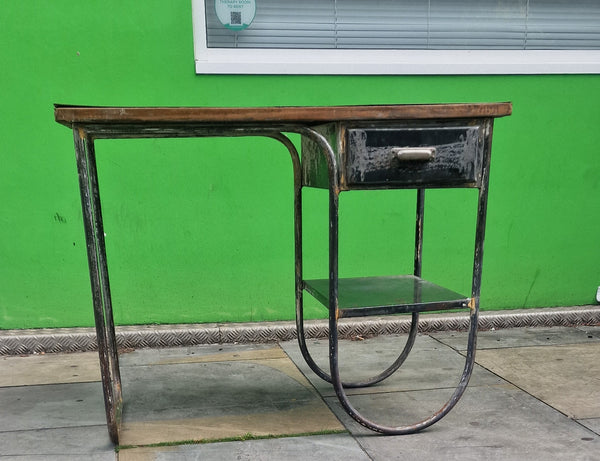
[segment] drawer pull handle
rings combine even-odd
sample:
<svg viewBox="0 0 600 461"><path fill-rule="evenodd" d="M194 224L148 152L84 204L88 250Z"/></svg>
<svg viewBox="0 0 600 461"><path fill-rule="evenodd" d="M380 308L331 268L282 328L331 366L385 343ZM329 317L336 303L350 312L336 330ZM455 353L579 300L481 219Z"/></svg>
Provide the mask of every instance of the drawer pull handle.
<svg viewBox="0 0 600 461"><path fill-rule="evenodd" d="M427 161L431 160L435 157L436 147L432 147L430 148L392 148L391 152L401 161Z"/></svg>

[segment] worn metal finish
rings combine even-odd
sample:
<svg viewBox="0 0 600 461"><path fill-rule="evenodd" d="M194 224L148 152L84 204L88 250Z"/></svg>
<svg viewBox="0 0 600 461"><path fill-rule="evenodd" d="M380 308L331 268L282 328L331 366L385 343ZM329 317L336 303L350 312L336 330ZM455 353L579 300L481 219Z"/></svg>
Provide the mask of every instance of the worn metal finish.
<svg viewBox="0 0 600 461"><path fill-rule="evenodd" d="M452 119L448 120L420 120L398 121L391 125L387 122L374 122L358 124L351 122L345 124L335 123L322 125L316 128L328 141L340 166L337 172L340 190L430 187L479 187L481 179L481 168L484 145L486 119ZM303 145L303 172L304 184L311 187L328 188L327 166L318 144L306 139Z"/></svg>
<svg viewBox="0 0 600 461"><path fill-rule="evenodd" d="M464 393L473 369L476 343L486 209L493 118L472 120L460 120L458 125L445 120L412 122L408 125L364 124L369 128L360 128L334 123L318 127L303 145L303 176L307 186L324 187L323 175L326 168L328 177L329 201L329 276L327 280L305 281L305 288L329 308L329 353L331 380L340 403L347 413L360 424L372 430L386 434L405 434L417 432L433 424L446 415L456 404ZM430 295L428 287L415 275L412 298L407 298L405 290L401 295L395 287L389 290L378 285L376 279L369 292L373 297L384 292L384 301L374 305L356 299L363 293L360 286L372 284L373 280L364 283L356 279L340 281L338 277L338 250L339 194L345 190L368 188L397 188L417 187L417 221L415 243L415 273L421 272L424 187L475 187L479 189L472 289L471 298L449 294L455 302L441 301L437 303L421 302ZM349 400L339 373L338 354L338 320L349 311L356 315L383 314L399 312L421 312L429 309L433 304L439 309L470 307L470 324L465 365L458 385L447 403L435 413L415 424L400 427L384 426L366 418L355 409ZM435 150L436 156L423 160L398 163L397 152L398 144ZM358 287L357 291L351 294L349 300L344 297Z"/></svg>
<svg viewBox="0 0 600 461"><path fill-rule="evenodd" d="M331 383L333 377L318 366L310 354L306 342L304 328L303 301L303 290L309 290L308 282L303 280L302 267L302 209L301 205L302 185L301 181L295 181L295 214L296 282L296 321L298 333L297 337L301 352L306 362L313 371L324 380ZM334 176L337 166L335 155L328 139L322 134L314 130L308 128L302 131L304 137L302 142L322 143L325 153L324 157L329 173L330 205L330 229L332 229L332 215L337 219L337 210L338 184ZM414 313L409 335L404 347L399 356L389 367L377 375L360 381L342 381L342 386L349 388L367 387L382 381L395 372L405 360L413 345L418 329L418 317ZM337 229L334 235L330 234L330 277L322 295L328 299L323 303L329 307L331 313L331 305L329 300L333 299L333 305L337 304L338 294L337 284L330 284L329 281L333 280L337 281ZM335 311L336 320L339 316L340 310L336 306ZM335 229L338 223L334 223Z"/></svg>
<svg viewBox="0 0 600 461"><path fill-rule="evenodd" d="M434 423L446 414L460 398L468 382L473 366L476 338L487 197L488 169L493 118L511 114L511 103L491 104L245 108L107 108L72 106L55 106L56 121L72 128L74 134L98 344L109 433L113 442L118 443L122 399L116 336L113 319L94 146L94 139L261 136L272 138L282 143L290 153L294 172L295 266L296 323L300 348L308 364L318 375L332 383L342 406L358 423L378 432L396 434L415 432ZM414 275L400 280L411 282L410 296L401 302L393 299L378 306L363 300L356 306L348 305L340 291L350 285L338 278L338 253L339 193L345 190L364 188L418 188ZM447 404L427 419L407 427L385 427L367 419L355 410L347 398L344 388L371 385L391 375L402 363L410 351L418 328L418 312L432 308L455 308L467 305L471 308L467 358L460 382ZM421 280L423 228L424 190L428 187L478 187L479 195L472 292L470 299ZM338 355L339 319L345 315L362 315L383 314L400 311L412 312L409 337L397 360L379 375L358 383L344 383L339 376ZM302 273L302 187L321 187L329 190L329 276L324 282L305 282ZM305 289L317 294L328 307L329 375L316 365L306 346L303 307L303 294ZM302 137L303 159L285 133L299 133ZM431 298L432 292L443 296Z"/></svg>
<svg viewBox="0 0 600 461"><path fill-rule="evenodd" d="M82 129L74 129L74 136L86 241L95 320L107 422L110 436L113 442L118 443L118 438L122 403L121 382L110 292L102 218L94 146L93 140Z"/></svg>
<svg viewBox="0 0 600 461"><path fill-rule="evenodd" d="M383 187L387 188L412 187L419 185L469 185L478 183L479 164L482 152L483 133L479 124L474 126L442 126L438 123L430 127L421 122L401 128L375 127L371 129L357 128L349 129L347 135L345 178L347 187Z"/></svg>
<svg viewBox="0 0 600 461"><path fill-rule="evenodd" d="M414 275L417 277L421 277L422 269L423 238L424 232L424 213L425 193L425 189L421 188L417 190L416 220L415 233L415 242L414 265Z"/></svg>

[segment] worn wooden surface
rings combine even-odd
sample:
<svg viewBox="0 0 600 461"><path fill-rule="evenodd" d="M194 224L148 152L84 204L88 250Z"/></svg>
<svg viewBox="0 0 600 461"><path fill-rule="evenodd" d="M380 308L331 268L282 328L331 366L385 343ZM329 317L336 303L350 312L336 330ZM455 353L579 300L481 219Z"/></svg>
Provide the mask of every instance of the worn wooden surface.
<svg viewBox="0 0 600 461"><path fill-rule="evenodd" d="M512 103L498 103L403 105L332 106L326 107L267 107L245 108L195 107L99 107L60 105L55 105L55 121L70 127L75 124L164 123L174 123L243 124L247 123L254 124L289 123L296 124L316 124L330 121L395 120L450 118L497 117L510 115L512 111Z"/></svg>

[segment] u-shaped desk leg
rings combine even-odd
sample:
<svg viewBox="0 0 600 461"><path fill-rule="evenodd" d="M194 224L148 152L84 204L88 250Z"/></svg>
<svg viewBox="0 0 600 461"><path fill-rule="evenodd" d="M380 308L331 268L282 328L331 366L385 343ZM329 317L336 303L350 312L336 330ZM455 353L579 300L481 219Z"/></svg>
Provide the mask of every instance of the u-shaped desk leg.
<svg viewBox="0 0 600 461"><path fill-rule="evenodd" d="M118 445L122 406L121 381L108 275L104 235L101 210L93 139L82 130L74 128L74 137L86 242L97 338L108 431L112 442Z"/></svg>
<svg viewBox="0 0 600 461"><path fill-rule="evenodd" d="M459 383L447 402L437 411L426 418L412 425L394 426L384 426L368 419L357 411L349 401L344 388L346 384L340 378L338 358L338 320L339 316L338 293L338 237L339 215L339 188L337 182L337 168L336 159L331 146L323 136L311 129L306 129L302 133L320 145L328 164L329 176L329 337L329 353L330 378L341 405L352 418L362 425L374 431L386 434L397 435L417 432L430 426L444 417L459 401L466 389L474 367L478 322L481 269L487 200L487 179L489 163L489 155L484 159L483 178L479 194L473 277L472 296L469 303L470 319L467 353L463 370ZM297 239L296 286L297 322L300 346L307 362L316 373L324 379L329 377L315 364L306 348L303 332L302 313L302 283L301 248L298 244L298 234L301 240L301 211L299 185L296 189L296 210L297 218L296 225ZM417 237L415 255L415 275L420 275L420 259L422 228L424 191L419 189L417 203Z"/></svg>
<svg viewBox="0 0 600 461"><path fill-rule="evenodd" d="M329 227L330 262L329 279L329 351L330 371L333 385L337 396L345 411L355 420L362 425L374 431L386 434L395 435L408 434L417 432L435 423L445 416L459 401L466 389L473 370L476 344L479 304L479 298L478 293L471 301L470 324L468 342L467 355L461 378L458 385L448 401L439 410L423 420L415 424L403 426L384 426L368 419L358 412L351 404L344 389L344 384L340 378L338 358L338 320L339 316L338 295L338 226L339 194L332 190L330 194ZM479 245L476 243L476 258L478 255ZM478 281L473 284L478 285Z"/></svg>
<svg viewBox="0 0 600 461"><path fill-rule="evenodd" d="M285 144L291 154L294 170L294 217L295 239L295 290L297 338L300 350L308 366L322 379L330 383L332 379L330 375L317 365L310 352L306 343L306 335L304 325L303 292L302 233L302 172L298 153L293 145L285 136L272 136ZM343 381L342 385L346 388L357 388L371 386L386 379L399 369L406 359L412 348L418 331L419 313L413 313L407 340L402 351L395 361L387 368L377 375L360 381ZM417 241L422 240L422 207L417 213ZM415 271L419 271L420 276L420 245L416 245L419 250L415 250ZM309 132L308 135L314 135L314 132Z"/></svg>
<svg viewBox="0 0 600 461"><path fill-rule="evenodd" d="M411 324L406 342L400 354L394 362L387 368L379 374L361 381L342 381L343 388L360 388L374 385L388 378L398 370L407 358L414 344L418 330L418 323L419 313L412 313ZM311 355L307 345L306 340L302 307L303 298L297 298L297 309L296 320L298 341L301 352L308 366L322 379L327 382L332 383L331 375L318 366Z"/></svg>
<svg viewBox="0 0 600 461"><path fill-rule="evenodd" d="M414 344L418 330L419 312L412 312L411 324L405 345L399 356L387 369L375 376L361 381L342 381L343 388L357 388L370 386L378 383L386 379L399 369L406 359ZM332 382L331 376L320 368L315 362L308 349L305 338L303 304L303 289L296 289L296 322L299 346L303 356L308 365L319 377L328 382ZM417 194L414 263L414 276L421 277L422 258L425 189L418 189ZM295 181L295 195L296 249L296 271L297 287L302 285L302 255L301 194L301 185L299 181Z"/></svg>

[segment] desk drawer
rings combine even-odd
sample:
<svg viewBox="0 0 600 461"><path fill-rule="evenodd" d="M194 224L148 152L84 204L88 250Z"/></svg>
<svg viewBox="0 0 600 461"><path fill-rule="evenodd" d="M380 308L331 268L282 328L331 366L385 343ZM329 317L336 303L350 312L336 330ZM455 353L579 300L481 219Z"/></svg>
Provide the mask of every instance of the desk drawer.
<svg viewBox="0 0 600 461"><path fill-rule="evenodd" d="M481 124L472 126L427 126L356 128L349 128L346 133L346 155L342 162L343 181L348 188L383 188L428 186L429 187L476 186L481 181L481 169L484 146L484 128Z"/></svg>

